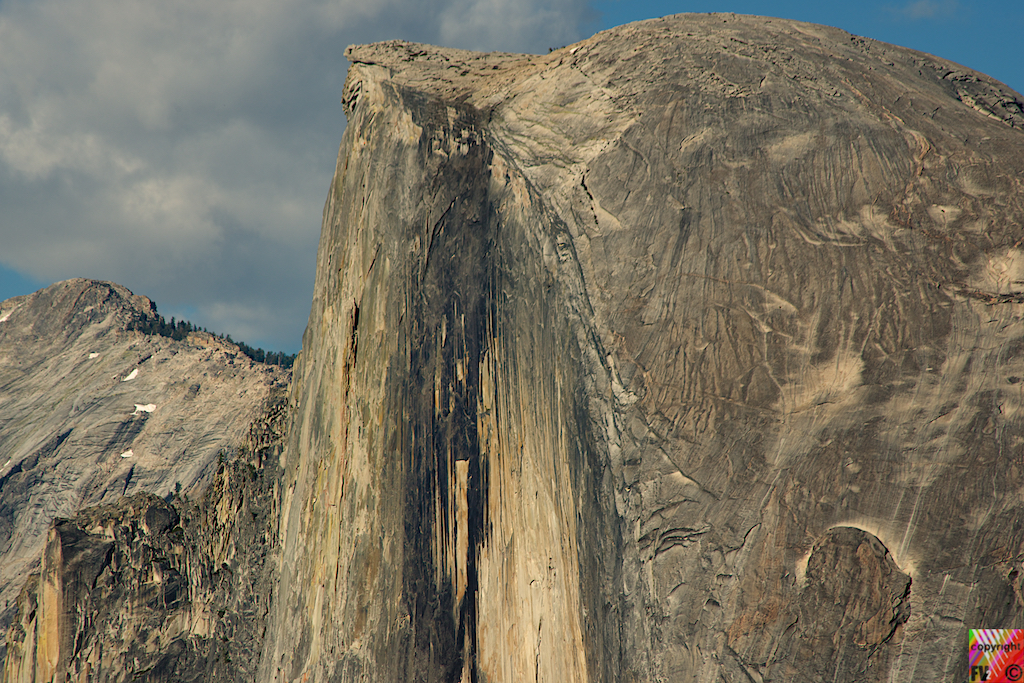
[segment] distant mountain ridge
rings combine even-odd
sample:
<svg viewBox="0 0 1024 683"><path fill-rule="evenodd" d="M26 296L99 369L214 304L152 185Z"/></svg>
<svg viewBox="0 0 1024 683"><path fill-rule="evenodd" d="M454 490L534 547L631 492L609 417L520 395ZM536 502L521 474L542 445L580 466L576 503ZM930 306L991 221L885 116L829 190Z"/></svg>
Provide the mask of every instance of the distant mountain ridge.
<svg viewBox="0 0 1024 683"><path fill-rule="evenodd" d="M252 347L245 343L233 340L230 335L211 333L204 328L199 328L189 321L172 318L169 323L162 315L156 314L156 303L151 301L153 316L139 320L129 326L129 330L158 335L181 341L187 339L189 334L196 333L211 334L216 337L238 347L239 351L256 362L282 366L289 369L294 362L297 354L287 354L283 352L274 352Z"/></svg>
<svg viewBox="0 0 1024 683"><path fill-rule="evenodd" d="M0 302L0 605L4 605L0 625L7 627L27 573L38 565L49 524L57 517L74 517L82 507L110 503L141 490L169 497L176 489L194 493L205 488L217 466L218 453L233 453L252 422L259 418L271 393L283 391L291 376L285 368L252 362L236 346L209 334L193 333L182 341L133 331L134 326L157 315L151 301L113 283L83 279L62 281L35 293Z"/></svg>

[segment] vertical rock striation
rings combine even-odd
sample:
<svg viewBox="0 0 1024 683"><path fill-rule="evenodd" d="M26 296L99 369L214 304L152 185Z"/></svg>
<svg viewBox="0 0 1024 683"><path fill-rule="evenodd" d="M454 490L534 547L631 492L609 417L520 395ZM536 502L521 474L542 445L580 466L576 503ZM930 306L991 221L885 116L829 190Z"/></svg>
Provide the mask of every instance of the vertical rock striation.
<svg viewBox="0 0 1024 683"><path fill-rule="evenodd" d="M294 376L293 395L296 404L284 469L282 574L263 675L276 681L300 678L447 680L536 676L580 681L603 676L604 649L620 659L614 619L618 597L600 557L617 558L619 526L610 499L611 491L587 406L590 363L573 337L579 312L568 306L567 288L582 293L580 274L569 256L570 238L560 219L533 196L524 176L488 142L486 113L471 104L389 80L380 66L356 66L345 90L350 122L326 212L314 302L302 353L309 359ZM507 76L532 67L527 57L481 56L481 65Z"/></svg>
<svg viewBox="0 0 1024 683"><path fill-rule="evenodd" d="M349 119L325 211L312 310L292 388L292 416L283 464L280 576L259 675L262 681L962 680L967 627L1021 626L1021 527L1024 228L1022 98L1001 84L943 60L814 25L730 15L682 15L623 27L545 56L471 53L397 42L351 48L344 102Z"/></svg>

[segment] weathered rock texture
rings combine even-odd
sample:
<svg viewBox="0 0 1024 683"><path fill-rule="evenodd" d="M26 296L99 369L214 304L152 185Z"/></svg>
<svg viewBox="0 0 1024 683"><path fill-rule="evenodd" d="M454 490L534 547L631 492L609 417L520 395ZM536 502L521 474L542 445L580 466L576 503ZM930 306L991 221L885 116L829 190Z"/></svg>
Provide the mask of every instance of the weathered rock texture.
<svg viewBox="0 0 1024 683"><path fill-rule="evenodd" d="M1024 438L1024 141L1021 96L998 83L944 60L814 25L728 15L690 15L630 25L544 56L478 54L396 42L352 48L344 101L349 118L325 214L312 312L293 386L293 414L283 472L281 569L260 676L261 681L964 681L967 627L1022 626Z"/></svg>
<svg viewBox="0 0 1024 683"><path fill-rule="evenodd" d="M124 681L179 682L231 681L252 682L260 653L276 562L269 562L277 537L278 453L284 404L282 391L277 391L241 446L239 457L218 467L211 482L197 501L176 496L171 504L147 492L121 498L117 503L84 509L73 519L57 519L50 530L39 573L33 574L18 599L18 616L9 634L4 683L26 683L38 681L117 682Z"/></svg>
<svg viewBox="0 0 1024 683"><path fill-rule="evenodd" d="M115 503L121 496L146 491L165 497L180 486L184 493L196 493L212 480L219 451L233 452L263 410L270 393L288 384L289 373L276 367L253 363L233 346L204 333L193 333L185 342L128 331L129 326L156 315L152 302L112 283L79 279L58 283L36 293L0 302L0 600L3 604L0 625L5 630L15 608L15 600L30 571L37 567L52 519L73 517L84 506Z"/></svg>

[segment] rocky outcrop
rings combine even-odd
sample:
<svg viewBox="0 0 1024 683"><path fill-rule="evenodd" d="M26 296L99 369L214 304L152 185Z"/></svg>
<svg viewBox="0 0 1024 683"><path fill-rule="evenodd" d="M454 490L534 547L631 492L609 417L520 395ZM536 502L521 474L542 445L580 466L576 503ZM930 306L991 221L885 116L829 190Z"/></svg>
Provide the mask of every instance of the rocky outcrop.
<svg viewBox="0 0 1024 683"><path fill-rule="evenodd" d="M349 120L325 213L312 311L292 389L293 413L283 465L280 572L259 681L964 680L967 627L1021 626L1022 515L1024 228L1022 97L997 82L940 59L809 24L727 15L683 15L626 26L544 56L469 53L397 42L351 48L344 102Z"/></svg>
<svg viewBox="0 0 1024 683"><path fill-rule="evenodd" d="M15 610L16 599L29 573L37 569L53 518L74 518L83 507L114 504L123 496L147 491L165 498L176 491L196 495L209 484L217 468L218 452L231 458L253 422L259 418L272 391L280 391L289 382L289 373L276 367L252 363L233 346L204 333L193 333L184 342L128 330L157 315L151 301L111 283L79 279L58 283L37 293L0 302L0 598L4 607L0 624L5 629Z"/></svg>
<svg viewBox="0 0 1024 683"><path fill-rule="evenodd" d="M220 464L201 497L193 500L186 495L168 502L147 492L120 498L116 503L83 509L74 519L57 519L50 529L39 572L28 581L18 599L18 616L7 637L8 653L3 681L10 683L42 681L225 681L253 681L260 652L276 563L266 561L274 552L277 533L277 461L281 418L284 413L283 392L277 391L234 460Z"/></svg>

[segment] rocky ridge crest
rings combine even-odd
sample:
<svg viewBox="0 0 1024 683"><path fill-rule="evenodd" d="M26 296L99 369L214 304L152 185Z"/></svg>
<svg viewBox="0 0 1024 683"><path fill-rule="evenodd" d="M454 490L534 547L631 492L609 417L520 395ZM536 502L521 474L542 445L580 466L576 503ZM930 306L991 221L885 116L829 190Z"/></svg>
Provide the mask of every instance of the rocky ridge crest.
<svg viewBox="0 0 1024 683"><path fill-rule="evenodd" d="M151 301L113 283L78 279L57 283L38 292L0 302L0 598L5 606L0 624L7 627L26 576L38 567L52 519L73 518L84 507L115 504L121 497L144 491L166 498L177 490L195 495L209 485L216 470L219 452L231 458L273 391L282 391L291 375L278 367L252 363L232 346L208 334L194 333L184 342L128 331L137 323L157 315Z"/></svg>

